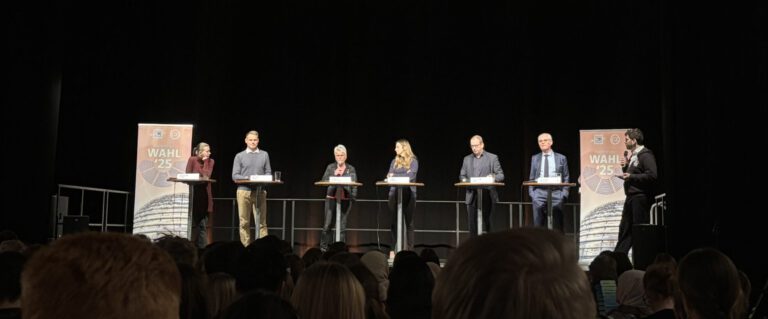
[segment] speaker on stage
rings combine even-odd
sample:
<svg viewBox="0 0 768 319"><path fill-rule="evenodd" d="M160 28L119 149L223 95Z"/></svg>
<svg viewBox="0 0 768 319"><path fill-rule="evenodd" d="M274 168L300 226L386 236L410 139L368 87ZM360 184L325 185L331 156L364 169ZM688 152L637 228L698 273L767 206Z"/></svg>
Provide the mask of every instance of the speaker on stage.
<svg viewBox="0 0 768 319"><path fill-rule="evenodd" d="M667 252L666 237L666 230L665 226L648 224L634 224L632 230L632 253L634 269L645 270L653 261L658 253Z"/></svg>
<svg viewBox="0 0 768 319"><path fill-rule="evenodd" d="M62 235L75 234L75 233L86 232L89 230L89 216L84 216L75 215L73 216L63 216L63 220Z"/></svg>

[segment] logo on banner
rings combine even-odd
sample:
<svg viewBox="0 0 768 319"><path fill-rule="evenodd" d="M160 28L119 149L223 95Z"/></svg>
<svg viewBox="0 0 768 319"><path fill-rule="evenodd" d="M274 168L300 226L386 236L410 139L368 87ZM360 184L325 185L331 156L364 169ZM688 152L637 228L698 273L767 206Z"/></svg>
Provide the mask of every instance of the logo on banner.
<svg viewBox="0 0 768 319"><path fill-rule="evenodd" d="M179 129L171 129L168 137L170 141L165 138L165 131L161 128L155 128L151 130L151 137L154 142L146 146L144 150L140 150L142 155L138 163L139 175L147 182L154 186L161 187L166 187L172 184L166 180L170 177L174 177L178 174L185 173L186 165L186 158L182 157L182 152L177 143L171 140L177 140L183 135Z"/></svg>

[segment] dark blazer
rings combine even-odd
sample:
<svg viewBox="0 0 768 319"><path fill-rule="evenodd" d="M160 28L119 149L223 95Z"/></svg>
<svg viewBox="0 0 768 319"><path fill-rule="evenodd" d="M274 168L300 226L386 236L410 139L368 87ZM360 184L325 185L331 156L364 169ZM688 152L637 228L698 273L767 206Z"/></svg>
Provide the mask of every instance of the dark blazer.
<svg viewBox="0 0 768 319"><path fill-rule="evenodd" d="M334 177L334 173L337 168L337 164L338 163L334 162L328 165L322 178L323 181L328 181L332 175ZM342 176L350 176L352 181L355 182L357 181L356 171L354 167L348 163L346 163L346 168ZM357 193L357 187L343 186L344 189L351 199L356 199ZM327 189L327 196L335 196L336 188L335 186L329 186Z"/></svg>
<svg viewBox="0 0 768 319"><path fill-rule="evenodd" d="M468 181L470 177L479 177L486 176L493 173L495 182L503 182L504 178L504 174L499 161L498 156L485 150L483 153L483 157L487 157L489 162L489 166L481 168L480 171L474 171L474 162L476 158L473 153L464 157L459 179L462 181ZM498 201L498 194L495 186L483 187L488 190L493 203ZM465 199L466 204L470 204L472 201L475 193L472 188L467 187Z"/></svg>
<svg viewBox="0 0 768 319"><path fill-rule="evenodd" d="M627 165L622 168L623 171L630 174L630 176L624 180L624 189L626 195L638 194L642 193L649 194L653 194L653 185L657 178L657 166L654 154L651 150L645 147L637 154L637 161L628 163Z"/></svg>
<svg viewBox="0 0 768 319"><path fill-rule="evenodd" d="M560 173L562 178L562 182L566 183L570 181L569 176L569 171L567 162L567 158L563 155L559 153L553 151L556 168L556 173ZM530 173L529 180L534 180L540 177L540 168L542 163L543 153L539 152L539 153L532 156ZM569 194L569 187L563 187L562 192L563 198L567 198ZM542 187L529 187L529 195L533 198L535 189L539 189Z"/></svg>

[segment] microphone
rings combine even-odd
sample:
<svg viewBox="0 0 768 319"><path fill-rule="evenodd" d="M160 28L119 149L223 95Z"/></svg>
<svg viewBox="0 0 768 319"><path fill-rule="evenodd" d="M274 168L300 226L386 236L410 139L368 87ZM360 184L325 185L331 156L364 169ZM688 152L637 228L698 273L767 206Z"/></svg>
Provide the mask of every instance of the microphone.
<svg viewBox="0 0 768 319"><path fill-rule="evenodd" d="M630 153L629 154L629 150L625 150L624 153L623 152L625 158L628 158Z"/></svg>

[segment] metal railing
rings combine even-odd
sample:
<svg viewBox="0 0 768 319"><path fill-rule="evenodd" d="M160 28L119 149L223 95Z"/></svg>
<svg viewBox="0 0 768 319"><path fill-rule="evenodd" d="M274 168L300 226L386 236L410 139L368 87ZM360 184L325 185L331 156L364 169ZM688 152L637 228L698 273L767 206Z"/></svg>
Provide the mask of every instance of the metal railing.
<svg viewBox="0 0 768 319"><path fill-rule="evenodd" d="M665 215L667 208L666 197L666 193L664 193L659 195L655 196L655 201L652 205L650 209L650 216L649 221L651 225L665 225Z"/></svg>
<svg viewBox="0 0 768 319"><path fill-rule="evenodd" d="M55 200L54 209L52 213L53 225L52 235L54 239L62 234L57 230L62 224L62 216L67 215L72 215L95 217L93 212L86 214L86 192L94 192L101 195L100 209L97 214L102 218L97 222L89 222L88 227L98 227L99 231L105 232L111 227L121 228L125 232L129 231L128 213L130 192L108 189L59 184L56 199L62 198L62 190L75 191L80 196L79 209L75 212L68 210L62 214L59 208L59 200ZM279 226L270 226L269 230L280 232L281 238L295 244L296 233L303 231L321 231L323 227L296 227L297 203L315 203L324 204L325 199L319 198L306 199L302 198L267 198L268 203L280 203L281 222ZM418 228L418 224L413 232L422 233L452 234L453 247L457 247L460 243L461 235L470 233L467 229L461 229L461 223L466 216L465 201L427 200L417 200L417 210L422 210L425 205L436 205L445 204L452 205L454 223L452 229L436 229ZM533 203L520 201L496 202L496 214L506 211L508 215L508 228L524 227L526 209ZM239 240L239 225L236 198L213 198L218 202L231 202L230 222L228 226L213 226L215 230L229 230L229 240ZM578 240L580 207L578 203L564 203L564 214L571 213L572 227L566 231L566 235L573 236L574 240ZM121 223L110 223L110 195L123 195L125 202L123 209ZM345 229L349 232L389 232L390 228L381 228L378 224L376 228L359 228L349 227ZM357 199L356 203L388 203L387 199ZM654 209L658 206L665 209L662 194L661 204L658 196Z"/></svg>
<svg viewBox="0 0 768 319"><path fill-rule="evenodd" d="M296 203L324 203L325 199L273 198L267 198L268 203L279 202L282 224L275 226L269 225L268 230L280 232L282 238L295 245L296 232L303 231L321 231L323 227L297 227L295 222L296 218ZM454 228L449 230L441 229L426 229L415 226L414 233L446 233L453 234L454 240L453 247L457 247L460 242L460 234L469 234L468 230L460 228L462 218L466 218L465 201L417 200L417 207L425 207L422 205L452 204L454 213ZM499 208L499 206L505 207L508 214L508 228L524 227L525 210L527 206L532 206L531 202L514 201L510 202L497 202L496 215L505 210ZM213 226L214 229L229 230L229 240L239 240L239 225L236 198L214 198L216 202L229 201L231 208L231 218L229 226ZM566 230L566 236L572 236L574 240L578 240L580 207L579 203L564 203L564 214L570 211L572 216L572 226L570 231ZM347 232L389 232L390 228L360 228L346 227ZM357 199L356 203L388 203L386 199Z"/></svg>
<svg viewBox="0 0 768 319"><path fill-rule="evenodd" d="M54 200L54 209L52 213L52 234L53 238L58 238L62 234L57 230L63 222L62 220L63 216L89 216L89 220L94 217L92 213L87 215L85 211L86 199L86 192L94 192L101 195L101 206L98 215L100 215L100 222L89 222L88 227L98 227L100 232L105 232L110 227L114 227L123 228L124 232L128 232L128 212L129 202L128 198L131 193L124 191L62 184L58 184L56 197ZM61 202L62 194L62 190L74 190L76 194L79 191L80 202L79 209L74 213L70 211L68 206L66 211L62 214L59 206ZM125 203L123 209L122 223L110 223L110 212L109 208L111 195L120 195L124 196Z"/></svg>

